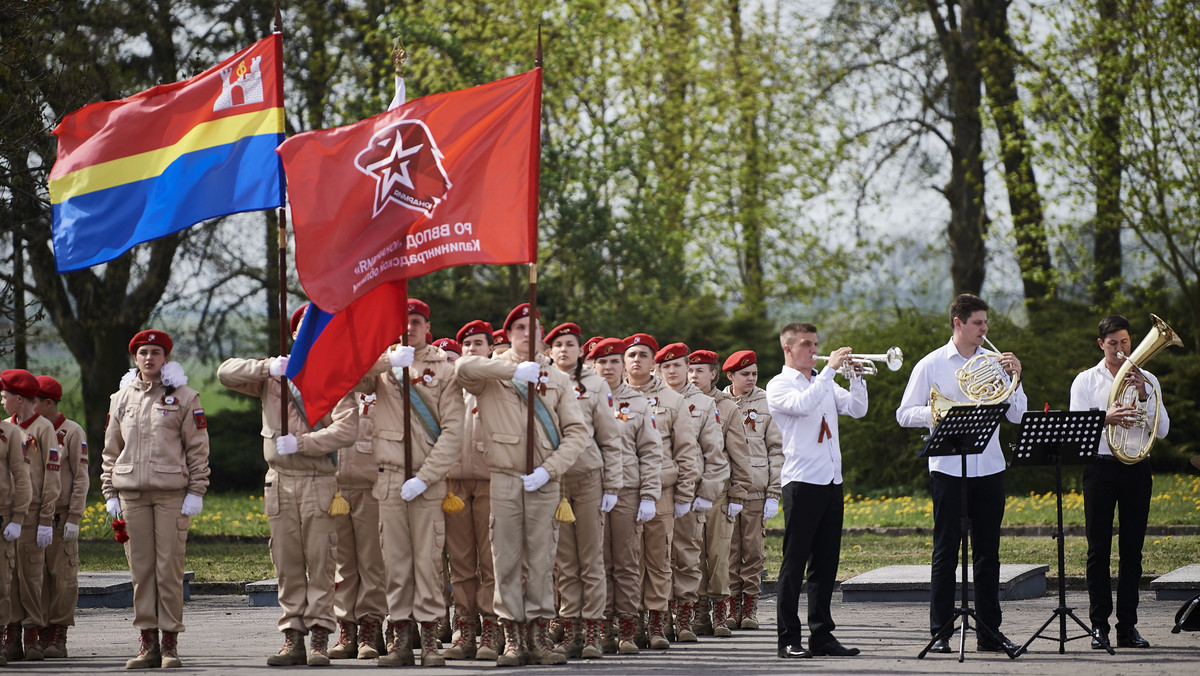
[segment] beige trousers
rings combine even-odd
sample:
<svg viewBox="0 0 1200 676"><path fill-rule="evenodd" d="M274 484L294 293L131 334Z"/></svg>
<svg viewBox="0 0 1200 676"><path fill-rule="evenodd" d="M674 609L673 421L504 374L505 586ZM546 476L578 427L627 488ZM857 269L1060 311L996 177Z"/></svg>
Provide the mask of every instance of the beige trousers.
<svg viewBox="0 0 1200 676"><path fill-rule="evenodd" d="M641 496L635 489L618 494L617 505L604 517L604 537L603 548L606 582L605 616L611 617L618 613L631 615L638 613L641 596L642 525L635 521Z"/></svg>
<svg viewBox="0 0 1200 676"><path fill-rule="evenodd" d="M674 524L674 486L664 486L659 499L656 503L656 514L654 518L642 524L642 562L643 574L642 597L642 610L667 612L672 591L672 576L671 553Z"/></svg>
<svg viewBox="0 0 1200 676"><path fill-rule="evenodd" d="M384 568L380 532L379 503L374 497L370 488L350 489L343 488L339 491L352 507L347 521L338 519L334 601L335 616L338 621L356 623L363 618L382 620L386 613Z"/></svg>
<svg viewBox="0 0 1200 676"><path fill-rule="evenodd" d="M598 469L563 483L563 494L571 505L576 521L571 524L559 524L559 536L556 560L556 575L560 602L558 615L564 618L602 619L606 603L605 574L603 551L603 515L599 509L602 497L601 474Z"/></svg>
<svg viewBox="0 0 1200 676"><path fill-rule="evenodd" d="M380 473L375 488L375 497L379 500L381 536L386 572L387 608L391 621L398 622L414 619L419 622L432 622L444 617L443 549L445 544L445 526L442 508L442 498L429 498L426 493L406 503L401 497L401 488L405 481L404 473L387 470Z"/></svg>
<svg viewBox="0 0 1200 676"><path fill-rule="evenodd" d="M495 592L495 581L489 529L491 511L490 482L482 480L468 480L448 479L450 488L466 505L459 513L445 514L446 536L446 548L449 559L451 588L456 617L473 618L477 615L494 616L493 599Z"/></svg>
<svg viewBox="0 0 1200 676"><path fill-rule="evenodd" d="M729 554L729 568L730 596L759 596L761 592L761 578L765 562L764 540L765 528L762 518L765 504L764 497L754 500L747 500L743 505L743 509L734 520L731 535Z"/></svg>
<svg viewBox="0 0 1200 676"><path fill-rule="evenodd" d="M0 627L6 625L11 621L17 621L11 618L13 602L11 592L13 588L11 584L16 563L16 543L7 541L0 537ZM10 517L0 518L0 531L10 523Z"/></svg>
<svg viewBox="0 0 1200 676"><path fill-rule="evenodd" d="M337 488L335 475L290 476L277 473L273 481L264 487L264 510L268 517L271 534L269 549L278 577L278 597L281 613L277 626L279 631L296 630L306 633L314 627L322 627L331 631L336 628L334 600L335 554L337 547L337 527L348 522L342 516L336 519L327 513Z"/></svg>
<svg viewBox="0 0 1200 676"><path fill-rule="evenodd" d="M673 580L672 600L679 602L693 603L697 601L702 577L701 558L704 531L710 510L699 514L693 509L682 517L674 521L671 557Z"/></svg>
<svg viewBox="0 0 1200 676"><path fill-rule="evenodd" d="M53 539L51 544L45 549L45 568L43 586L43 598L46 610L46 626L51 625L74 626L74 618L78 596L78 540L68 543L62 539L68 513L62 512L55 516Z"/></svg>
<svg viewBox="0 0 1200 676"><path fill-rule="evenodd" d="M524 623L537 619L554 618L553 570L557 548L558 528L554 515L560 496L559 482L550 481L536 491L526 492L519 476L493 472L491 476L491 535L496 581L494 609L500 619Z"/></svg>
<svg viewBox="0 0 1200 676"><path fill-rule="evenodd" d="M186 493L185 489L169 490L123 491L119 496L129 539L124 545L133 583L134 627L139 630L158 630L177 633L186 630L182 620L186 539L191 517L182 514L181 509Z"/></svg>
<svg viewBox="0 0 1200 676"><path fill-rule="evenodd" d="M701 577L698 594L703 598L723 600L729 596L729 566L730 544L735 517L730 517L727 512L728 497L723 494L705 514L706 519L703 534L703 548L700 559Z"/></svg>

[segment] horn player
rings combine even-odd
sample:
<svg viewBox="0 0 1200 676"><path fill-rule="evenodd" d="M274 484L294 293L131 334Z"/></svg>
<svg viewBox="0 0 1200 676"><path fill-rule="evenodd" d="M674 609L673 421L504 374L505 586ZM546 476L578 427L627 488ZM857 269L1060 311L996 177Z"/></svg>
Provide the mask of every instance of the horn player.
<svg viewBox="0 0 1200 676"><path fill-rule="evenodd" d="M1116 607L1117 647L1148 648L1150 644L1137 631L1138 586L1142 571L1142 548L1147 525L1152 483L1151 464L1143 461L1128 466L1116 458L1109 447L1107 435L1103 433L1095 460L1085 467L1083 477L1085 528L1088 545L1086 579L1090 604L1089 613L1094 636L1098 633L1108 636L1113 608L1110 567L1114 513L1119 509L1121 529L1118 538L1119 564ZM1099 322L1097 343L1105 355L1097 365L1079 374L1073 382L1070 393L1070 410L1105 409L1114 377L1131 351L1130 323L1122 316L1112 315ZM1144 369L1133 368L1127 376L1147 409L1158 406L1158 425L1154 435L1164 438L1169 430L1169 417L1156 393L1160 391L1157 379ZM1129 427L1136 414L1136 406L1123 406L1119 401L1107 407L1105 424ZM1092 648L1102 649L1101 641L1093 637Z"/></svg>

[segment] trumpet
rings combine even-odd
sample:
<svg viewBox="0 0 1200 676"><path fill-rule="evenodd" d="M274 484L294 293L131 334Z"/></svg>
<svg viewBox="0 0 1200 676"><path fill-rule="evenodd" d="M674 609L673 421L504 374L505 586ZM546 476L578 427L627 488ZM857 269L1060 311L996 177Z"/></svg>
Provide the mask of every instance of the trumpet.
<svg viewBox="0 0 1200 676"><path fill-rule="evenodd" d="M875 375L879 372L874 362L884 362L891 371L897 371L903 364L903 353L899 347L890 347L885 354L851 354L843 363L837 372L848 378L854 375ZM829 361L829 356L817 356L817 361Z"/></svg>

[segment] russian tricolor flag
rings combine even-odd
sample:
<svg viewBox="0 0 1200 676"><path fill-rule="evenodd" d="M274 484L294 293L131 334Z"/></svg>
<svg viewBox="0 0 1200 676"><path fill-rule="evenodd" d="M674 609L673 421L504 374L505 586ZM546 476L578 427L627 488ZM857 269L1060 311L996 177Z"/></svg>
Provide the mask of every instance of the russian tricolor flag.
<svg viewBox="0 0 1200 676"><path fill-rule="evenodd" d="M203 220L239 212L275 208L284 204L284 175L275 149L284 139L281 36L274 33L205 72L186 81L157 86L122 100L91 104L67 115L54 131L58 139L58 155L49 182L53 216L53 242L58 272L78 270L115 259L135 245L174 233Z"/></svg>

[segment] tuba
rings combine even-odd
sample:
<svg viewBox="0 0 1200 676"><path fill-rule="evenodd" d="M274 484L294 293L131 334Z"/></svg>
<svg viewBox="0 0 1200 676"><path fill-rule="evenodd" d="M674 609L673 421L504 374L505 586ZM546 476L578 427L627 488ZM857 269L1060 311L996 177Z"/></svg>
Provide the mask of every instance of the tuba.
<svg viewBox="0 0 1200 676"><path fill-rule="evenodd" d="M1168 346L1183 346L1180 337L1165 322L1155 315L1150 314L1153 325L1144 339L1128 356L1118 353L1125 360L1116 374L1108 396L1106 409L1115 403L1136 408L1135 420L1129 428L1115 425L1107 427L1107 441L1114 456L1124 464L1131 465L1146 459L1155 441L1160 412L1160 394L1147 378L1147 384L1151 392L1146 402L1140 402L1136 388L1125 379L1132 369L1138 369ZM1153 399L1155 408L1152 418L1147 408Z"/></svg>
<svg viewBox="0 0 1200 676"><path fill-rule="evenodd" d="M998 361L1001 352L985 336L984 341L991 350L975 355L955 373L961 394L966 398L966 402L953 400L943 394L935 384L931 389L930 400L932 422L935 427L952 407L974 405L990 405L1002 403L1010 397L1020 384L1020 374L1010 377Z"/></svg>

